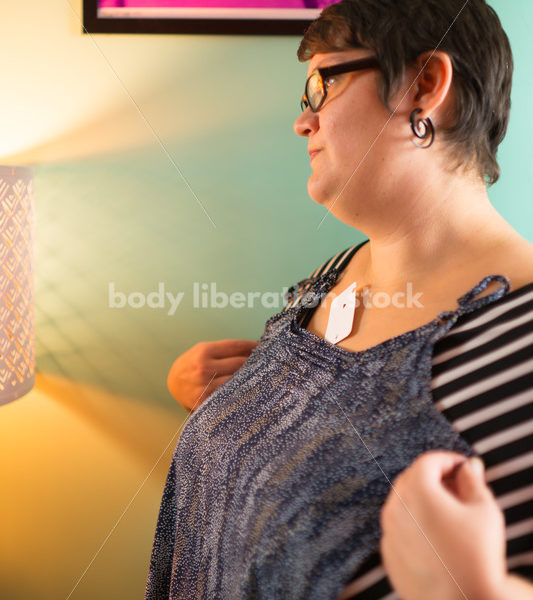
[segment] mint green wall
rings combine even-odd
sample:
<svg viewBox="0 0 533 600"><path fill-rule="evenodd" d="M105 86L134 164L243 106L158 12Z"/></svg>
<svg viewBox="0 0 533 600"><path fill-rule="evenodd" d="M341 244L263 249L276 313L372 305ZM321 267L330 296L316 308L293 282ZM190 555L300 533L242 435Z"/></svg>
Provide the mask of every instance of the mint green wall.
<svg viewBox="0 0 533 600"><path fill-rule="evenodd" d="M0 577L10 581L10 600L44 600L66 596L186 415L166 391L166 376L173 359L199 340L227 338L260 338L265 320L277 309L262 308L193 309L193 282L214 282L223 292L276 291L304 277L325 258L364 237L329 215L318 230L324 211L307 197L306 181L310 172L305 141L294 136L292 124L297 115L306 67L296 62L297 37L153 36L95 36L94 41L83 35L68 2L49 3L27 0L2 11L0 42L10 59L5 67L0 110L6 121L0 147L4 162L30 163L36 166L37 261L36 268L37 365L40 372L122 396L122 401L98 400L98 410L76 411L77 420L67 421L74 441L80 429L93 435L75 452L55 431L65 427L44 399L29 395L0 412L5 431L21 431L18 441L0 437L1 456L14 456L23 445L29 453L28 466L9 473L14 504L19 501L29 468L56 478L45 503L32 506L36 518L29 527L23 513L16 522L21 543L31 548L52 547L54 552L36 552L35 581L14 579L12 563ZM494 1L515 51L516 70L510 130L500 153L503 176L489 193L497 209L525 237L533 242L532 161L530 151L533 41L527 24L533 22L533 5L529 0ZM72 600L112 597L120 600L141 597L162 486L173 443L150 480L150 496L144 488L133 505L147 507L124 520L73 595ZM162 308L110 309L107 289L111 281L120 292L153 293L162 281L167 292L186 292L181 305L172 317ZM217 227L213 226L174 167L166 152L181 170ZM90 398L66 398L65 409L90 405ZM54 571L54 585L39 586L39 576ZM112 471L111 449L123 448ZM123 465L136 465L142 453L140 469L127 472ZM130 420L132 429L125 433L118 424ZM85 495L73 498L74 483ZM41 412L27 410L31 402L38 404ZM37 484L24 495L39 495ZM100 492L86 493L83 482ZM20 571L26 569L21 552ZM0 546L6 557L13 552Z"/></svg>
<svg viewBox="0 0 533 600"><path fill-rule="evenodd" d="M527 0L513 0L509 2L499 0L490 2L497 12L510 39L515 62L515 72L513 85L511 119L507 136L500 147L499 160L502 170L501 180L491 189L490 196L495 206L517 231L529 240L533 242L533 163L531 147L533 136L533 121L531 117L531 101L533 97L533 79L530 66L533 55L533 41L531 35L531 26L533 14L533 4Z"/></svg>
<svg viewBox="0 0 533 600"><path fill-rule="evenodd" d="M147 116L173 160L179 167L210 217L206 215L154 137L139 148L38 167L36 183L39 223L39 261L40 368L100 383L176 408L165 387L166 374L174 358L197 341L232 337L259 338L266 318L278 310L262 307L257 299L255 308L193 309L193 282L214 282L220 291L276 292L300 279L330 255L363 237L329 215L318 230L324 211L307 197L306 184L309 171L306 143L291 131L298 109L305 67L295 60L296 38L218 38L211 56L195 65L196 74L184 85L178 73L168 73L168 87L160 91L174 108L162 118L155 112ZM174 316L161 309L108 309L108 286L112 281L118 291L150 293L163 281L166 291L186 293ZM164 133L166 124L184 111L186 118L199 124L184 135ZM74 364L72 354L54 352L55 334L47 338L52 329L58 329L79 353ZM75 315L91 329L74 337ZM171 40L175 53L184 45L182 40ZM68 309L70 327L61 323ZM138 39L138 44L150 44L150 37ZM190 40L193 49L201 40ZM70 302L69 309L57 297Z"/></svg>

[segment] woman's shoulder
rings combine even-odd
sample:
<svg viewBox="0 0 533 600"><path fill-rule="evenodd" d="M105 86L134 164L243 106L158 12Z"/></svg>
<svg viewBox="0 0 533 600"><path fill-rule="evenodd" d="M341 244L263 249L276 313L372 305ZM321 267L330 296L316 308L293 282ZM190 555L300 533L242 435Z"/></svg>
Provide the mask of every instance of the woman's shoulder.
<svg viewBox="0 0 533 600"><path fill-rule="evenodd" d="M464 268L457 272L455 278L466 289L468 282L479 281L481 277L485 277L489 275L504 275L510 282L510 293L533 284L533 244L522 238L517 238L503 244L494 245L494 247L486 246L472 255L469 263L464 263ZM496 289L498 283L494 282L483 293L488 294Z"/></svg>
<svg viewBox="0 0 533 600"><path fill-rule="evenodd" d="M526 240L512 243L500 257L498 262L501 264L500 270L507 276L511 284L511 292L533 284L533 244Z"/></svg>

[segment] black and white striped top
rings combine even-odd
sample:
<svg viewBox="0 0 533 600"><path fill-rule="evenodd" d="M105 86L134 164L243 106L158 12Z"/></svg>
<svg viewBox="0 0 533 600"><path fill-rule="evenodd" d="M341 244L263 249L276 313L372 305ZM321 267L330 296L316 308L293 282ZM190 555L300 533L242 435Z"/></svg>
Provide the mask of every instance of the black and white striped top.
<svg viewBox="0 0 533 600"><path fill-rule="evenodd" d="M486 478L506 518L507 564L509 570L533 581L533 282L511 292L498 301L461 317L445 336L434 346L431 386L433 398L436 405L481 457L486 465ZM340 596L342 600L391 600L400 598L392 589L377 553L366 562ZM334 267L342 270L365 241L339 253L325 262L310 275L309 279L319 277ZM308 285L303 284L285 308L297 305ZM310 320L314 309L309 307L304 313L299 325L306 327Z"/></svg>

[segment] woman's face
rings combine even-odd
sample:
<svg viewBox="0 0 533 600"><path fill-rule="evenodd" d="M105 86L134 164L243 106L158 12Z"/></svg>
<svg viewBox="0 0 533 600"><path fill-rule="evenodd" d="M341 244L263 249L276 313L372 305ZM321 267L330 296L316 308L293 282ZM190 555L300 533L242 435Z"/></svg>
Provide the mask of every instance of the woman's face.
<svg viewBox="0 0 533 600"><path fill-rule="evenodd" d="M310 157L312 172L308 182L308 192L313 200L324 205L341 220L348 222L353 220L358 203L353 201L354 197L364 200L370 192L376 194L395 161L392 150L395 146L394 138L408 140L408 120L401 131L398 113L392 118L378 96L379 73L376 68L339 75L327 80L329 84L327 98L318 112L314 113L308 108L295 120L294 129L297 134L308 138L308 151L312 153ZM370 51L361 49L352 49L338 52L315 54L309 62L308 75L317 68L331 66L372 55Z"/></svg>

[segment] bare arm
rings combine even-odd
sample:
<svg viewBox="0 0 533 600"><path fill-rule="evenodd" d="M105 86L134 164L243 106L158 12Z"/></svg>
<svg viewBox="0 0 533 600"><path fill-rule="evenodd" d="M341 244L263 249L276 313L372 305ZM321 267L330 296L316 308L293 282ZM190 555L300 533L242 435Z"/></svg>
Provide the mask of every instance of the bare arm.
<svg viewBox="0 0 533 600"><path fill-rule="evenodd" d="M167 378L167 385L170 392L180 405L192 412L214 391L234 374L247 360L253 349L257 346L258 342L254 340L228 339L224 340L200 342L178 357L172 365Z"/></svg>

